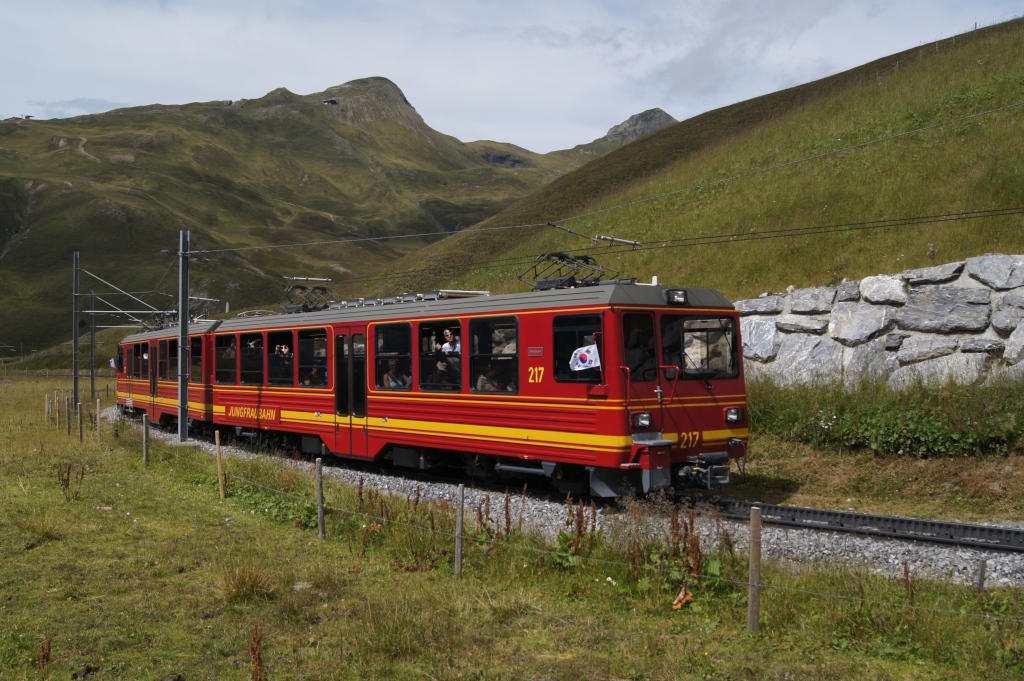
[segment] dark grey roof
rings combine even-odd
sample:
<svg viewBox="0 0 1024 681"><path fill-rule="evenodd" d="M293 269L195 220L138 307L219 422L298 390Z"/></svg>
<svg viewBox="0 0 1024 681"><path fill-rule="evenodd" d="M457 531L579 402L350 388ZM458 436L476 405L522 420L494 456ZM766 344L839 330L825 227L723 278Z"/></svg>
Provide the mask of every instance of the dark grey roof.
<svg viewBox="0 0 1024 681"><path fill-rule="evenodd" d="M412 319L420 317L456 316L499 313L512 310L601 305L616 306L666 306L664 290L683 288L638 284L616 284L512 294L474 297L345 308L315 312L229 319L190 327L190 333L209 332L211 324L220 324L215 328L218 332L241 331L249 329L306 326L332 323L361 322ZM687 288L688 308L733 308L732 304L717 289ZM129 336L124 341L132 342L175 334L173 328Z"/></svg>

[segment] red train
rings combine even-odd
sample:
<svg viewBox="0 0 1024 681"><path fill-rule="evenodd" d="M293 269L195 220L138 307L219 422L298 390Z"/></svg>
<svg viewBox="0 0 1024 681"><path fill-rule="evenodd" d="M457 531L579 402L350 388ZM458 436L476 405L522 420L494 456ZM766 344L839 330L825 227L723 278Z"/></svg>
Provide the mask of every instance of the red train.
<svg viewBox="0 0 1024 681"><path fill-rule="evenodd" d="M469 476L483 478L545 476L561 490L606 497L690 485L710 487L729 483L730 459L745 457L748 428L738 313L720 293L709 289L664 287L621 280L590 286L494 296L457 297L440 292L335 304L323 311L197 323L190 327L188 414L194 428L234 427L240 434L267 431L302 451L392 462L396 466L422 469L444 466L464 467ZM131 335L118 346L118 405L168 424L177 419L177 328Z"/></svg>

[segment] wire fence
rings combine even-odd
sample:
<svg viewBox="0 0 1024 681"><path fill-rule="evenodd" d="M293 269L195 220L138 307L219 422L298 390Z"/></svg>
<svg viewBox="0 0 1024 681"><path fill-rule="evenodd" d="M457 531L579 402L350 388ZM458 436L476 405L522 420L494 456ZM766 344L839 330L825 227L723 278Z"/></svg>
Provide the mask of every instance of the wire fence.
<svg viewBox="0 0 1024 681"><path fill-rule="evenodd" d="M576 564L619 568L631 574L655 574L672 579L680 579L684 588L689 584L701 582L727 584L734 587L797 594L823 599L933 614L1021 625L1024 621L1024 617L1003 616L969 611L965 607L957 610L818 591L780 584L764 583L752 576L751 580L733 579L696 570L686 571L679 566L669 567L625 560L614 560L581 554L571 555ZM498 536L461 534L367 511L326 504L278 487L271 486L235 473L225 474L232 482L258 489L290 500L307 507L319 507L327 511L429 534L484 545L542 556L563 562L570 554L546 547L508 541ZM121 416L107 430L108 442L127 442L144 448L144 462L151 450L162 453L173 459L182 455L181 447L171 449L158 445L130 420ZM88 440L102 446L99 430L102 416L99 403L92 403L76 414L76 419L91 421L97 433L97 440ZM46 417L48 424L63 428L61 419L52 418L48 393ZM752 537L750 550L759 554L762 540ZM708 514L692 511L695 517L708 518ZM71 422L70 413L64 413L66 424ZM199 447L198 443L181 443L186 446ZM68 424L67 431L70 436L74 429ZM465 508L452 509L461 515ZM597 532L596 526L592 526L589 532ZM82 430L80 425L78 431L80 439Z"/></svg>
<svg viewBox="0 0 1024 681"><path fill-rule="evenodd" d="M798 594L815 598L939 615L1020 625L1024 623L1024 617L1003 616L968 611L964 608L956 610L833 593L829 593L780 584L735 579L702 572L685 572L677 568L577 554L572 557L582 565L613 567L635 574L657 574L665 577L682 579L684 585L700 582L726 584L739 589L757 588L780 593ZM432 535L456 539L460 536L454 532L406 521L367 511L324 504L324 511L362 518L382 525L386 524ZM508 541L500 538L462 533L462 539L467 542L547 557L557 561L566 559L567 554L553 549ZM316 500L256 481L232 472L228 477L234 483L241 484L292 500L298 504L313 507L318 505ZM177 457L179 453L152 443L148 447L171 457ZM708 518L708 514L695 513L700 517Z"/></svg>

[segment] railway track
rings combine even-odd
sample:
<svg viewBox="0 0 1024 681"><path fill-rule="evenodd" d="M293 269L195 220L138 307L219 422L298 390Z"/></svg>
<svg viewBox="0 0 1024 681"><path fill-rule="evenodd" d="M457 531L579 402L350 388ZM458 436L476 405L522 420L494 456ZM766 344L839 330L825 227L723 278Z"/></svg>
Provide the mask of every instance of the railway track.
<svg viewBox="0 0 1024 681"><path fill-rule="evenodd" d="M1024 554L1024 528L981 525L791 506L768 504L723 498L707 499L700 500L716 508L721 517L741 521L749 520L751 507L761 508L762 524L817 531L848 533L907 541L958 546L966 548ZM404 469L400 470L374 463L326 457L323 463L329 467L376 474L428 484L432 483L456 485L462 483L481 491L502 494L509 488L515 496L526 493L531 499L551 503L563 503L565 498L549 489L529 486L525 489L511 481L492 483L456 477L442 472L428 473ZM316 455L297 455L311 463ZM245 442L236 442L238 446L245 446ZM611 510L605 502L605 512Z"/></svg>
<svg viewBox="0 0 1024 681"><path fill-rule="evenodd" d="M843 532L913 541L954 545L967 548L1014 552L1024 552L1024 529L877 515L760 503L719 498L715 503L723 517L740 520L749 520L751 507L761 508L762 523L777 526L835 532Z"/></svg>

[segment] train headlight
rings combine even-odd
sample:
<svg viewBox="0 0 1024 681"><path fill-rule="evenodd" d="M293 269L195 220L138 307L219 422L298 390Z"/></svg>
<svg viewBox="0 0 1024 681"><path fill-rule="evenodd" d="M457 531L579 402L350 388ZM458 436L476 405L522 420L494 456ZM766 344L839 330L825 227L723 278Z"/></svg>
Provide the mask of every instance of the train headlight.
<svg viewBox="0 0 1024 681"><path fill-rule="evenodd" d="M744 417L744 409L741 407L731 407L725 409L725 421L728 423L738 423L743 421Z"/></svg>
<svg viewBox="0 0 1024 681"><path fill-rule="evenodd" d="M650 428L652 424L652 414L649 412L636 412L631 415L631 421L633 429L643 429Z"/></svg>
<svg viewBox="0 0 1024 681"><path fill-rule="evenodd" d="M670 289L665 292L667 303L672 304L685 305L687 302L687 293L685 289Z"/></svg>

